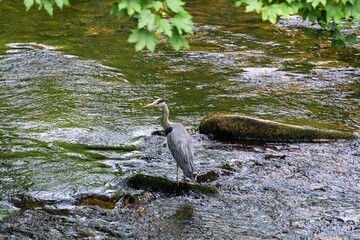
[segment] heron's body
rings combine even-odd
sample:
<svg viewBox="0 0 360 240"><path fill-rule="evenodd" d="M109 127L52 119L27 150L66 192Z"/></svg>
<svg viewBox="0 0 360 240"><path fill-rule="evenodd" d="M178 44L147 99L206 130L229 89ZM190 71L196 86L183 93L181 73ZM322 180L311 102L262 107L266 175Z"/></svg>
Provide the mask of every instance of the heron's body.
<svg viewBox="0 0 360 240"><path fill-rule="evenodd" d="M194 149L192 143L192 139L190 135L185 128L181 124L177 123L171 123L172 131L167 134L167 141L169 149L177 164L183 171L184 175L194 181L194 163L193 165L194 159Z"/></svg>
<svg viewBox="0 0 360 240"><path fill-rule="evenodd" d="M177 164L182 169L185 176L189 178L193 181L195 181L194 176L194 150L192 142L192 138L184 126L179 123L171 123L168 118L169 114L169 110L163 99L158 99L152 103L145 106L146 107L158 107L162 109L162 116L161 123L167 135L167 141L169 149Z"/></svg>

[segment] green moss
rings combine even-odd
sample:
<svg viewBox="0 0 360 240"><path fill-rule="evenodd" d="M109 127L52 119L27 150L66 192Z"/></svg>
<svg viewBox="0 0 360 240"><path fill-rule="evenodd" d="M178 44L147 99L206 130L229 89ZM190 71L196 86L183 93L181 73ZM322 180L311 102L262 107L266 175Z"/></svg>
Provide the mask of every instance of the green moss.
<svg viewBox="0 0 360 240"><path fill-rule="evenodd" d="M217 188L211 186L207 186L198 184L194 184L179 182L179 185L175 182L162 177L145 175L143 174L136 174L128 179L127 183L129 187L136 189L140 189L153 192L160 192L167 195L181 195L192 191L196 193L200 193L208 195L214 195L218 194Z"/></svg>
<svg viewBox="0 0 360 240"><path fill-rule="evenodd" d="M63 148L62 154L68 154L77 153L81 154L85 156L89 159L98 160L103 160L107 159L107 157L104 153L108 151L120 152L121 153L126 152L130 152L136 150L138 150L138 147L133 145L118 145L114 146L100 145L91 145L79 143L72 143L61 141L54 141L53 144L54 146Z"/></svg>
<svg viewBox="0 0 360 240"><path fill-rule="evenodd" d="M234 171L234 170L230 165L229 163L225 163L221 165L220 168L225 169L223 170Z"/></svg>
<svg viewBox="0 0 360 240"><path fill-rule="evenodd" d="M258 119L246 116L226 114L216 113L217 114L212 114L206 117L201 121L199 129L201 133L212 135L214 138L223 139L246 140L270 142L319 142L344 139L356 139L356 136L352 133L330 130L326 130L285 124L267 120Z"/></svg>
<svg viewBox="0 0 360 240"><path fill-rule="evenodd" d="M78 143L72 143L60 141L54 141L54 144L61 147L68 149L74 150L79 149L89 150L108 151L113 151L128 152L138 150L138 147L137 147L133 145L118 145L114 146L102 145L90 145Z"/></svg>

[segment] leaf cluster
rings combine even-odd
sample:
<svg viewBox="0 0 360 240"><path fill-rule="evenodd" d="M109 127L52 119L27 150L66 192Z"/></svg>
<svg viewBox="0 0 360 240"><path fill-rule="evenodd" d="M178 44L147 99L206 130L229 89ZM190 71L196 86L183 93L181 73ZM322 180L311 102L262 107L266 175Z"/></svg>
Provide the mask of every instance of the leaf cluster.
<svg viewBox="0 0 360 240"><path fill-rule="evenodd" d="M152 52L154 51L161 38L165 38L168 43L178 52L181 48L190 48L184 35L193 33L193 27L192 16L182 7L186 4L180 0L119 0L114 3L110 14L120 17L127 16L137 21L137 28L133 30L128 39L129 43L135 43L136 52L146 48Z"/></svg>
<svg viewBox="0 0 360 240"><path fill-rule="evenodd" d="M63 7L64 6L69 6L70 4L68 0L24 0L24 4L26 8L27 12L34 4L37 5L39 10L43 9L44 8L48 13L51 17L53 14L53 6L55 5L59 7L61 10Z"/></svg>
<svg viewBox="0 0 360 240"><path fill-rule="evenodd" d="M342 48L347 44L352 45L358 41L355 35L355 31L345 37L340 30L346 21L346 25L352 25L356 22L360 22L360 0L235 0L235 5L238 7L245 4L245 12L255 12L259 13L264 21L268 20L275 25L281 16L287 18L294 14L298 14L302 16L304 20L307 19L313 23L317 23L331 33L332 43L332 47Z"/></svg>

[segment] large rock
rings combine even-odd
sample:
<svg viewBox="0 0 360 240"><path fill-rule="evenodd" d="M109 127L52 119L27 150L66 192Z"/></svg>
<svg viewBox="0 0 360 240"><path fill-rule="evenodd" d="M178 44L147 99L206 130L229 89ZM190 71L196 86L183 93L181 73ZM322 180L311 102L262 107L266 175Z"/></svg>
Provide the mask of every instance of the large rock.
<svg viewBox="0 0 360 240"><path fill-rule="evenodd" d="M158 192L162 193L166 195L182 195L190 192L191 191L195 193L199 193L209 195L216 195L219 193L216 187L197 184L192 183L182 182L177 183L169 180L163 177L146 175L142 174L136 174L127 179L127 184L128 186L135 189L139 189L152 192Z"/></svg>
<svg viewBox="0 0 360 240"><path fill-rule="evenodd" d="M321 142L335 140L343 140L356 139L357 137L352 133L329 130L317 129L309 127L305 127L286 124L239 115L225 114L218 113L209 115L202 120L199 127L200 133L211 135L214 138L228 140L246 140L266 142Z"/></svg>

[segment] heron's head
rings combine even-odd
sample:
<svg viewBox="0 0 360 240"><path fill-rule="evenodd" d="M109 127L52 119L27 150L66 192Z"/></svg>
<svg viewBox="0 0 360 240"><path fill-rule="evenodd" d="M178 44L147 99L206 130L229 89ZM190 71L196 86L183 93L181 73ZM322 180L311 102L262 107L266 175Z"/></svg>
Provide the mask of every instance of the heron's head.
<svg viewBox="0 0 360 240"><path fill-rule="evenodd" d="M165 101L164 100L159 98L160 99L158 99L153 102L149 104L144 106L144 108L159 107L161 107L165 105Z"/></svg>

